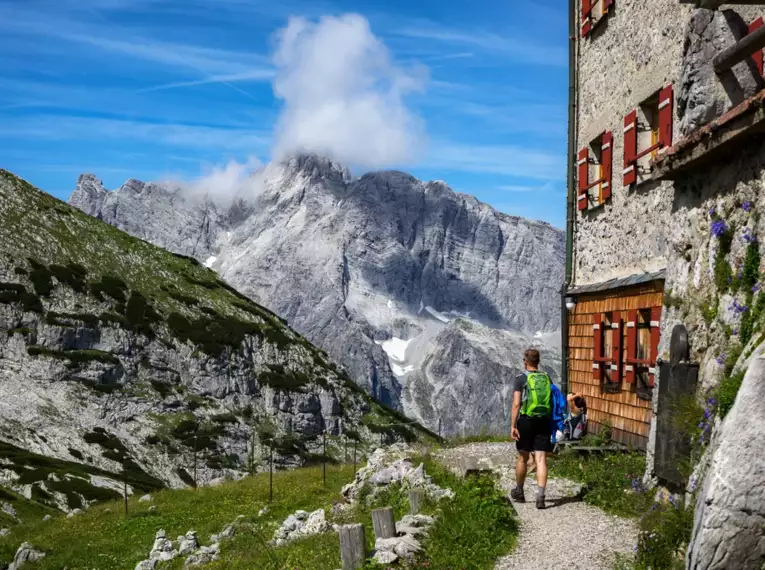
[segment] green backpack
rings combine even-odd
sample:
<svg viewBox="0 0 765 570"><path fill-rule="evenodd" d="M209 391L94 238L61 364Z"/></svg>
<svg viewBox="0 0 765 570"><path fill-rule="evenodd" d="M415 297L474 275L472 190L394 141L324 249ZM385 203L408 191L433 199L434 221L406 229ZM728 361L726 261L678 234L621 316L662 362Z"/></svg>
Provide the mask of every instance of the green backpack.
<svg viewBox="0 0 765 570"><path fill-rule="evenodd" d="M550 416L552 409L551 397L552 393L551 388L551 381L548 375L543 372L530 372L526 378L526 384L524 392L525 398L521 410L521 414L531 417L541 417Z"/></svg>

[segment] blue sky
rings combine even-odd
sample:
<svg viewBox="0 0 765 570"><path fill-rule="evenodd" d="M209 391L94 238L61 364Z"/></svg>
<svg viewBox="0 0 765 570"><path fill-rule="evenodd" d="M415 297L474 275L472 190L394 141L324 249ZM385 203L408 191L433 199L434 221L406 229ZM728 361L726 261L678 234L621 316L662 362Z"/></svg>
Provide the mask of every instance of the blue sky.
<svg viewBox="0 0 765 570"><path fill-rule="evenodd" d="M279 0L0 0L0 165L64 200L69 196L81 172L93 172L113 189L129 178L155 180L169 177L191 179L230 161L267 160L296 141L341 140L333 148L358 173L377 167L402 168L421 178L443 180L459 191L470 193L505 212L545 220L563 228L565 206L567 31L565 3L558 0L387 0ZM362 53L347 65L345 31ZM309 128L317 114L323 120Z"/></svg>

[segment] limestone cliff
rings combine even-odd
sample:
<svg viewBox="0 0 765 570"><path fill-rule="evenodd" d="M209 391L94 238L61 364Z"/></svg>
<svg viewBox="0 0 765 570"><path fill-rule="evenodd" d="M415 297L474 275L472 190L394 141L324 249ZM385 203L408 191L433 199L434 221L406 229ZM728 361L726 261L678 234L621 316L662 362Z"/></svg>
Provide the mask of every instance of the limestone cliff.
<svg viewBox="0 0 765 570"><path fill-rule="evenodd" d="M278 314L348 369L351 378L377 398L414 416L429 403L401 395L422 359L410 349L435 340L441 330L458 317L472 320L475 330L470 339L494 336L493 328L512 331L520 338L558 329L563 259L563 233L547 224L502 214L472 197L454 192L443 182L422 182L403 172L376 172L353 179L344 167L311 155L269 165L254 175L248 192L222 200L165 184L146 184L131 180L114 192L107 192L92 175L82 176L69 202L84 211L137 236L207 264L227 282ZM504 413L496 408L484 415L471 408L462 408L442 419L456 429L478 430ZM485 366L479 349L470 367L475 378ZM504 366L502 375L513 373L507 363L518 359L515 353L493 361ZM419 381L446 382L417 369ZM435 430L438 418L423 416Z"/></svg>

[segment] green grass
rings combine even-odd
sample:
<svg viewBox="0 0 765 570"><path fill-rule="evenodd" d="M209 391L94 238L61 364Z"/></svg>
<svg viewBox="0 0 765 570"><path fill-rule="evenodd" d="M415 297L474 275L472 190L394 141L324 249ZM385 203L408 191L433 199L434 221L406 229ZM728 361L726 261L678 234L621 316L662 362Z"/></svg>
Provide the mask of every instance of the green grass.
<svg viewBox="0 0 765 570"><path fill-rule="evenodd" d="M598 507L611 514L628 517L633 517L646 510L652 501L652 496L642 488L640 481L645 470L645 457L638 453L621 453L581 455L575 451L568 449L550 457L549 476L566 478L584 484L583 497L585 502Z"/></svg>
<svg viewBox="0 0 765 570"><path fill-rule="evenodd" d="M59 511L34 501L29 500L9 489L0 487L0 504L7 503L11 505L15 510L17 514L17 518L15 519L0 509L0 528L12 528L20 524L19 519L24 523L39 521L47 514L54 515ZM1 556L0 561L5 561Z"/></svg>
<svg viewBox="0 0 765 570"><path fill-rule="evenodd" d="M329 509L343 485L353 478L351 465L328 465L326 488L322 482L321 466L274 473L274 501L265 517L256 517L258 510L267 504L269 495L268 474L264 473L239 481L196 490L163 490L152 493L157 512L148 512L149 503L138 503L137 496L130 499L126 517L122 500L101 504L69 520L61 514L49 522L42 523L42 511L14 529L8 537L0 538L0 560L11 559L18 545L25 540L48 554L35 568L85 570L97 565L100 570L120 570L132 567L147 556L157 530L163 528L172 539L191 529L196 530L202 544L209 544L209 535L218 532L241 515L245 517L232 540L222 543L221 560L206 567L211 569L268 570L300 569L333 570L340 567L338 538L333 532L290 543L278 548L267 545L280 523L297 509L312 511L319 508ZM438 506L427 501L424 512L439 514L425 544L426 550L414 566L443 569L486 570L493 568L495 558L511 551L515 543L517 524L512 508L491 479L460 480L435 463L425 460L427 471L439 485L451 487L456 493L455 501L442 501ZM407 494L398 487L393 486L378 495L372 504L358 506L331 523L362 522L366 528L368 553L372 550L374 541L370 510L382 506L393 506L397 520L409 511ZM182 569L183 559L167 564L168 569Z"/></svg>

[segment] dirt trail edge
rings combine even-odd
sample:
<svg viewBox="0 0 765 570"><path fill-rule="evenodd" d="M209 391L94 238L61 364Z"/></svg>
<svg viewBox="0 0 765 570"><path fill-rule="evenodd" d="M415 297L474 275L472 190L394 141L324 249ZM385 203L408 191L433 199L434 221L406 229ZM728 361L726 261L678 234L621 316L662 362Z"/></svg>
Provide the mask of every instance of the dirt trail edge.
<svg viewBox="0 0 765 570"><path fill-rule="evenodd" d="M570 570L611 570L616 553L630 554L637 538L637 527L633 521L608 514L597 508L586 504L579 499L580 485L564 479L549 479L546 493L548 509L537 510L534 503L537 488L534 473L525 483L525 492L528 502L524 504L513 503L519 517L520 529L517 546L513 552L497 561L494 570L557 570L563 568ZM508 494L515 483L514 469L516 457L515 445L510 443L475 443L441 451L437 456L447 467L458 469L471 458L499 473L501 486Z"/></svg>

